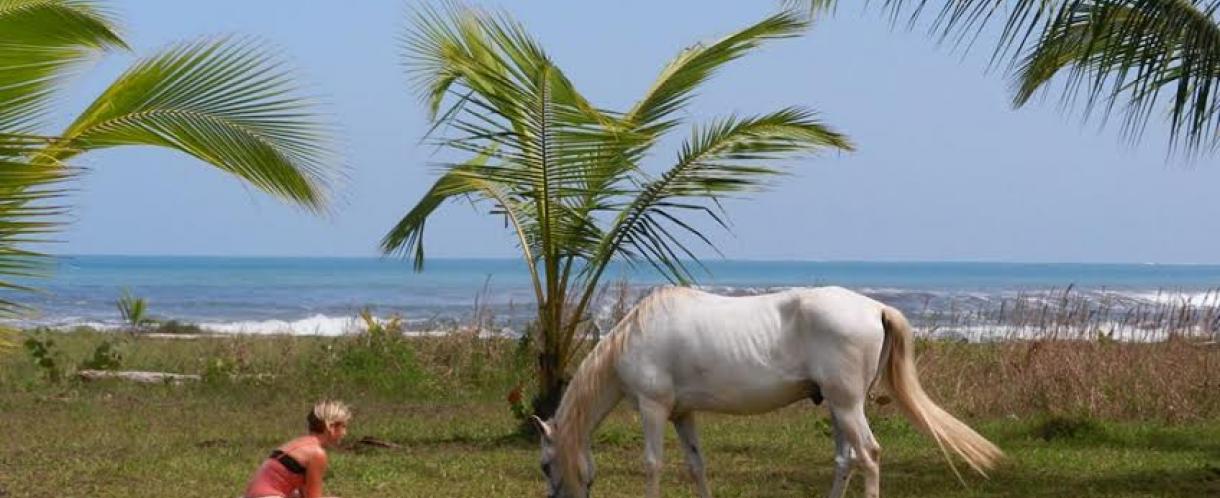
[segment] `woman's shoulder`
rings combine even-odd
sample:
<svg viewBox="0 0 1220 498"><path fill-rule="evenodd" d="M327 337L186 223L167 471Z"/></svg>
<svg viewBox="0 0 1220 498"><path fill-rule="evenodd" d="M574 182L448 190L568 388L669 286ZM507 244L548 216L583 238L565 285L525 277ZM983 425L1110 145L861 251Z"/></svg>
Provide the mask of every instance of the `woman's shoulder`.
<svg viewBox="0 0 1220 498"><path fill-rule="evenodd" d="M281 448L286 447L294 447L309 448L313 447L320 448L320 442L316 436L307 434L302 436L297 437L281 445Z"/></svg>
<svg viewBox="0 0 1220 498"><path fill-rule="evenodd" d="M296 438L280 445L278 449L295 457L304 457L309 458L318 455L325 455L325 450L319 443L315 437L306 435Z"/></svg>

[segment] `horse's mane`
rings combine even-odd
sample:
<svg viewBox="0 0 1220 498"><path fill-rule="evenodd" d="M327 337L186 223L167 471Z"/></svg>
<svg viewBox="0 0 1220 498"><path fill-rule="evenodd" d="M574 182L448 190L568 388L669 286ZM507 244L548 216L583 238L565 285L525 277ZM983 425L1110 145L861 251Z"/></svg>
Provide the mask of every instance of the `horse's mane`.
<svg viewBox="0 0 1220 498"><path fill-rule="evenodd" d="M600 420L593 419L601 414L592 413L597 398L609 384L617 381L614 365L619 357L626 349L633 332L641 330L641 324L654 312L659 305L674 296L691 292L689 288L668 286L652 291L627 313L592 350L579 366L564 394L554 417L556 434L554 440L557 450L555 454L566 485L578 486L578 455L588 444L587 439Z"/></svg>

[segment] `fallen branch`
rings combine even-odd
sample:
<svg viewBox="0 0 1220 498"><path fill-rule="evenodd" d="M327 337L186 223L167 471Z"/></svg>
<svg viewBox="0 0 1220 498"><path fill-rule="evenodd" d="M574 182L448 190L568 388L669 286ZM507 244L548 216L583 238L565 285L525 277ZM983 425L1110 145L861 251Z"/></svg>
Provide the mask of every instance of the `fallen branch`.
<svg viewBox="0 0 1220 498"><path fill-rule="evenodd" d="M79 370L76 376L85 381L91 381L111 379L115 379L148 384L179 384L188 381L201 381L201 375L140 371L115 371L93 370Z"/></svg>
<svg viewBox="0 0 1220 498"><path fill-rule="evenodd" d="M358 440L357 444L384 448L395 449L401 447L394 443L374 438L369 436L365 436Z"/></svg>

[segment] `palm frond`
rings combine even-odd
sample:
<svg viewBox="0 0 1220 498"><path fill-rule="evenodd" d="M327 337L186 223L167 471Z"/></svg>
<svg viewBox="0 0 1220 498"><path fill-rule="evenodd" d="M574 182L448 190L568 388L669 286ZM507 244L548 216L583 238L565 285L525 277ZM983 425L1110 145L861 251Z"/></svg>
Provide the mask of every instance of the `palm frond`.
<svg viewBox="0 0 1220 498"><path fill-rule="evenodd" d="M1056 74L1064 74L1065 99L1083 95L1087 110L1098 108L1108 112L1117 104L1124 115L1124 131L1137 138L1158 105L1167 105L1172 142L1193 151L1215 143L1220 125L1220 97L1215 86L1220 79L1220 28L1214 16L1218 1L1176 0L1093 0L1070 3L1055 15L1034 49L1027 53L1018 67L1014 103L1023 105Z"/></svg>
<svg viewBox="0 0 1220 498"><path fill-rule="evenodd" d="M493 151L489 150L464 164L450 166L417 203L383 238L380 247L384 254L412 254L414 267L418 271L424 269L425 255L423 236L427 221L434 211L449 199L462 198L482 199L494 203L493 212L504 216L515 232L527 267L530 271L536 295L540 303L544 299L538 274L533 264L538 253L542 250L539 231L540 219L533 203L510 191L511 185L507 186L498 179L495 170L485 166Z"/></svg>
<svg viewBox="0 0 1220 498"><path fill-rule="evenodd" d="M11 133L32 131L43 117L48 102L60 77L74 65L92 54L109 49L126 49L126 45L117 33L112 17L92 2L60 0L0 0L0 129Z"/></svg>
<svg viewBox="0 0 1220 498"><path fill-rule="evenodd" d="M462 95L477 94L482 104L511 123L520 119L529 108L520 104L520 99L536 92L536 88L545 83L554 85L555 99L573 108L571 118L580 117L584 120L598 120L602 118L591 104L578 94L537 43L521 25L506 15L499 15L453 5L446 8L423 7L414 12L412 28L399 38L403 59L417 93L425 102L431 119L435 120L442 115L440 110L446 98L456 91ZM445 115L451 115L455 109L451 108Z"/></svg>
<svg viewBox="0 0 1220 498"><path fill-rule="evenodd" d="M682 147L676 163L659 177L645 184L629 206L622 210L603 240L586 280L600 278L600 272L620 247L629 247L632 253L673 281L683 283L691 281L693 277L684 260L697 262L698 258L678 234L684 233L710 245L710 240L682 218L681 212L701 212L724 227L724 221L712 207L701 201L752 191L763 187L767 179L782 174L783 170L767 163L797 154L827 149L853 150L847 138L819 122L811 110L789 108L771 114L745 119L727 118L696 129Z"/></svg>
<svg viewBox="0 0 1220 498"><path fill-rule="evenodd" d="M51 139L24 135L0 134L0 317L16 317L30 310L18 300L18 295L35 291L27 281L45 276L49 268L50 257L36 248L50 241L46 238L60 228L66 209L55 202L66 192L66 183L76 174L73 170L40 155Z"/></svg>
<svg viewBox="0 0 1220 498"><path fill-rule="evenodd" d="M838 0L782 0L780 3L784 9L798 11L806 8L811 16L824 12L833 11L838 7Z"/></svg>
<svg viewBox="0 0 1220 498"><path fill-rule="evenodd" d="M589 205L591 172L609 163L604 159L622 149L617 145L627 133L612 129L615 118L591 105L518 23L503 15L453 7L444 10L426 8L416 13L414 27L402 40L406 64L412 71L417 92L425 102L437 127L444 126L447 137L435 141L444 148L478 154L493 148L492 161L478 172L518 201L534 203L531 211L537 213L537 224L522 228L531 232L527 239L538 243L535 254L554 267L562 253L580 245L573 240L588 240L589 227L578 206Z"/></svg>
<svg viewBox="0 0 1220 498"><path fill-rule="evenodd" d="M490 150L461 165L457 165L447 170L417 202L381 240L380 247L383 253L388 254L412 255L416 270L422 269L425 263L423 236L428 218L446 201L479 191L479 186L469 180L473 175L468 175L467 171L474 170L484 167L492 151ZM493 183L494 179L478 178L484 182Z"/></svg>
<svg viewBox="0 0 1220 498"><path fill-rule="evenodd" d="M321 210L338 169L329 138L331 130L314 111L315 101L298 95L287 71L252 40L234 41L225 39L179 44L138 63L118 79L62 133L63 141L77 152L124 145L154 145L184 152L234 175L264 191L314 210Z"/></svg>
<svg viewBox="0 0 1220 498"><path fill-rule="evenodd" d="M1037 89L1045 87L1054 75L1066 73L1063 98L1066 103L1083 99L1085 116L1099 109L1106 116L1117 107L1124 115L1124 132L1136 139L1157 108L1165 107L1170 127L1169 144L1193 151L1220 145L1220 114L1214 86L1220 75L1220 25L1216 16L1219 0L938 0L884 0L883 4L894 18L906 16L913 25L920 18L931 18L930 30L940 38L973 44L985 31L996 35L992 63L1010 64L1016 78L1014 104L1025 105ZM811 9L824 10L833 1L811 0L805 4Z"/></svg>
<svg viewBox="0 0 1220 498"><path fill-rule="evenodd" d="M680 122L672 116L686 105L694 95L694 91L724 65L745 55L767 40L797 36L810 24L794 11L783 11L711 43L695 45L684 50L666 66L646 94L623 116L623 121L633 128L649 129L654 136L666 131Z"/></svg>
<svg viewBox="0 0 1220 498"><path fill-rule="evenodd" d="M626 205L617 199L634 192L640 176L637 165L650 147L660 136L679 124L681 120L675 117L690 102L698 88L724 66L756 49L766 41L797 36L809 26L809 22L792 10L785 10L712 42L698 44L685 49L666 65L642 98L621 116L606 115L616 120L600 123L616 131L615 140L598 142L601 154L593 166L583 171L585 194L577 205L572 219L590 219L599 212L619 212ZM581 242L571 244L580 258L593 259L606 234L597 227L568 224L574 235L569 239ZM621 254L628 257L636 255L629 248L620 247Z"/></svg>
<svg viewBox="0 0 1220 498"><path fill-rule="evenodd" d="M714 199L761 189L768 180L784 172L770 163L797 154L814 152L825 149L853 150L847 138L818 121L813 111L797 108L788 108L771 114L741 119L729 117L696 129L681 148L676 163L658 178L644 185L640 193L609 232L603 248L610 251L615 245L626 244L674 282L688 283L693 277L682 260L699 261L674 230L685 233L711 246L709 239L682 219L680 212L695 211L706 213L723 226L723 221L708 205L692 201Z"/></svg>

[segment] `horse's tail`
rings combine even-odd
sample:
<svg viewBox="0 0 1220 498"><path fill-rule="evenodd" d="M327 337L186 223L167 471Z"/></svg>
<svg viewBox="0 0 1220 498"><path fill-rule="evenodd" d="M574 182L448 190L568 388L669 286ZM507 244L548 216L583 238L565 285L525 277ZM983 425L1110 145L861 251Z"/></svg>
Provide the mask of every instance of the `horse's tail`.
<svg viewBox="0 0 1220 498"><path fill-rule="evenodd" d="M918 378L913 355L913 341L911 327L900 311L886 306L882 312L882 322L885 334L885 346L882 350L888 350L888 354L883 354L882 376L886 386L910 422L922 431L932 437L948 458L946 449L951 450L962 458L976 471L985 476L987 470L992 468L1004 455L999 448L933 402L921 386ZM953 467L952 460L948 463Z"/></svg>

